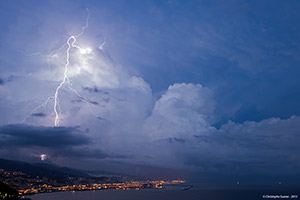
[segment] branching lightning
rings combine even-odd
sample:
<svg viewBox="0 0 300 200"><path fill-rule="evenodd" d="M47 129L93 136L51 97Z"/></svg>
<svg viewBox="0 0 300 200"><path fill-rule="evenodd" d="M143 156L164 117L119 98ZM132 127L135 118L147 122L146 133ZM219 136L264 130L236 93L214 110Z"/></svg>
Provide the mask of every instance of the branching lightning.
<svg viewBox="0 0 300 200"><path fill-rule="evenodd" d="M29 117L42 107L45 107L52 98L53 100L53 96L48 97L46 100L45 99L43 103L33 109L29 114L30 115L28 115L19 123L24 123ZM26 109L28 105L24 108Z"/></svg>
<svg viewBox="0 0 300 200"><path fill-rule="evenodd" d="M66 63L65 65L64 76L62 81L56 89L54 96L54 105L55 119L54 124L55 126L59 126L59 114L57 110L57 105L59 104L58 95L59 91L61 88L65 83L68 78L67 74L68 72L68 67L70 63L69 60L70 54L70 50L72 46L76 41L76 37L74 36L72 36L68 38L67 43L68 47L67 50ZM73 38L73 41L71 45L70 42L72 40Z"/></svg>
<svg viewBox="0 0 300 200"><path fill-rule="evenodd" d="M54 126L59 126L60 122L58 109L59 103L58 95L61 88L66 82L67 81L69 89L75 93L76 95L82 99L84 99L84 98L80 96L78 92L73 88L72 87L71 82L68 76L68 68L70 63L69 58L70 60L70 51L72 47L80 50L81 53L82 51L82 49L77 45L75 45L76 42L78 37L80 37L84 32L87 27L88 29L88 25L90 14L89 10L87 9L88 14L85 25L81 28L81 32L77 35L75 36L71 36L68 38L66 43L68 46L66 53L66 63L64 67L64 74L62 82L59 85L56 89L55 91L54 98L54 105L53 107L55 115Z"/></svg>
<svg viewBox="0 0 300 200"><path fill-rule="evenodd" d="M40 56L45 57L47 58L47 62L49 65L49 60L51 56L58 52L60 52L63 48L67 46L66 53L66 58L64 68L63 78L55 90L54 96L48 97L43 103L32 110L30 114L21 121L22 122L23 122L34 113L34 112L42 107L44 107L48 104L51 99L54 99L53 112L54 110L55 117L54 122L54 126L59 126L60 124L60 118L59 113L60 115L59 93L61 88L66 84L68 85L69 90L75 94L80 100L87 104L91 112L95 115L92 111L89 101L87 100L79 94L77 90L72 87L72 84L70 79L68 76L68 71L70 63L70 52L72 48L79 50L81 54L88 54L93 50L89 48L84 49L77 45L76 46L77 38L84 34L85 29L88 28L89 24L90 11L87 8L88 15L86 18L85 24L86 25L81 28L81 32L80 33L76 35L72 35L68 37L66 43L65 43L59 48L50 52L51 53L47 55L43 55L43 54L39 52L31 54L26 54L25 52L21 51L24 55L29 56ZM99 47L101 50L106 41L105 37L105 41Z"/></svg>

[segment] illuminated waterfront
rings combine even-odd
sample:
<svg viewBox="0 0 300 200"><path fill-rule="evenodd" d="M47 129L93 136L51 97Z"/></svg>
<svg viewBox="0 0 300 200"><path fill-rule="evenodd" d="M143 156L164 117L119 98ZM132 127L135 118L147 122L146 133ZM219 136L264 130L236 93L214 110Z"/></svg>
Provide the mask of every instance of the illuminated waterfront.
<svg viewBox="0 0 300 200"><path fill-rule="evenodd" d="M42 193L58 192L63 191L73 191L71 192L78 191L100 190L110 189L121 190L127 190L134 189L136 190L149 188L162 189L163 185L176 184L181 184L186 182L182 180L162 181L153 181L147 180L149 181L136 181L128 182L114 183L96 184L98 183L90 184L68 185L58 186L54 186L45 184L41 185L38 185L34 187L30 187L26 189L22 189L18 190L18 191L20 195L24 195Z"/></svg>
<svg viewBox="0 0 300 200"><path fill-rule="evenodd" d="M68 177L64 183L58 183L54 180L49 179L44 177L42 178L38 176L34 177L30 176L25 173L21 172L10 172L0 169L0 176L2 181L18 191L19 195L28 195L42 193L47 193L69 191L73 192L77 191L104 190L112 189L117 190L128 190L132 189L136 190L153 188L156 189L162 189L164 185L177 184L182 184L186 182L183 180L173 180L169 181L159 180L139 180L127 179L124 177L119 180L111 179L99 179L96 177Z"/></svg>

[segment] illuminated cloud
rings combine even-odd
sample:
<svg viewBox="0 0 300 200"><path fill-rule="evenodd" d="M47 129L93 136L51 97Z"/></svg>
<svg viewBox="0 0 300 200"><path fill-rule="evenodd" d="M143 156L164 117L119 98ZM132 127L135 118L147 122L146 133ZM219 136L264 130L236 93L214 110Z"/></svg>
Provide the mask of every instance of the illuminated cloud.
<svg viewBox="0 0 300 200"><path fill-rule="evenodd" d="M199 84L195 85L182 83L183 84L176 83L176 84L169 86L168 90L155 103L155 105L151 115L147 120L146 129L149 129L151 134L154 138L184 137L189 137L196 134L205 134L209 128L210 124L214 117L213 113L215 106L215 102L213 98L213 92L208 88L203 87Z"/></svg>

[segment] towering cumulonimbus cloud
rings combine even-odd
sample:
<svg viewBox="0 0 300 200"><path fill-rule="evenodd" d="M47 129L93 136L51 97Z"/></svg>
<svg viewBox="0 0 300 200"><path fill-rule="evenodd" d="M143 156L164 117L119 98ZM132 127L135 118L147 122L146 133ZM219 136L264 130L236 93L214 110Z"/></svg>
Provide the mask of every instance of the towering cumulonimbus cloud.
<svg viewBox="0 0 300 200"><path fill-rule="evenodd" d="M214 114L215 102L213 98L213 93L210 89L199 84L176 83L176 84L169 86L168 90L156 102L151 116L147 120L147 128L151 129L153 134L157 138L180 137L187 137L192 135L203 134L206 132L206 129L211 126L214 118Z"/></svg>

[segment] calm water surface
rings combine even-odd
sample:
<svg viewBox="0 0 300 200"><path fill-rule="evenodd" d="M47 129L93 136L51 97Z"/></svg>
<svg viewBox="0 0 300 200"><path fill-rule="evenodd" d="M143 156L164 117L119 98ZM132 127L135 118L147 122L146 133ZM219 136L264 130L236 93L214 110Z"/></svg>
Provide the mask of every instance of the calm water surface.
<svg viewBox="0 0 300 200"><path fill-rule="evenodd" d="M287 191L265 190L203 190L199 188L192 188L186 191L182 191L181 187L174 187L170 186L163 189L154 189L132 190L107 190L87 191L81 192L77 191L75 192L61 192L40 194L31 196L32 200L107 200L105 199L112 200L245 200L268 199L272 198L263 198L263 195L298 195L298 198L293 199L300 199L300 191Z"/></svg>

